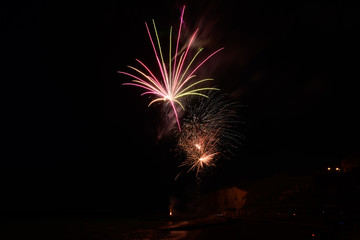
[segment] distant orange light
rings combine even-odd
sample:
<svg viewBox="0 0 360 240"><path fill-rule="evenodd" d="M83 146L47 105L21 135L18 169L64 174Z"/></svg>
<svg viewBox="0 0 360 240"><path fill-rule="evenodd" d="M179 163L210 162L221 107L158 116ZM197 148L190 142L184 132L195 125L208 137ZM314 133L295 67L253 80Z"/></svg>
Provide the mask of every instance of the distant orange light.
<svg viewBox="0 0 360 240"><path fill-rule="evenodd" d="M169 216L172 216L172 210L170 208Z"/></svg>
<svg viewBox="0 0 360 240"><path fill-rule="evenodd" d="M336 167L336 171L340 171L340 168Z"/></svg>
<svg viewBox="0 0 360 240"><path fill-rule="evenodd" d="M329 167L326 169L329 171L332 169Z"/></svg>

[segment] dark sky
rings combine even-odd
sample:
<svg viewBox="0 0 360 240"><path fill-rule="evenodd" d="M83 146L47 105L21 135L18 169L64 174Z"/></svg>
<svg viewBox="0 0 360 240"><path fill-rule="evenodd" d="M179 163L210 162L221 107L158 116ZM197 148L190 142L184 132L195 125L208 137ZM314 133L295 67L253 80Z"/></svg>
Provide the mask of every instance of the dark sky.
<svg viewBox="0 0 360 240"><path fill-rule="evenodd" d="M129 79L116 72L135 64L135 57L151 63L154 59L144 23L154 18L159 29L166 32L171 25L177 26L182 2L176 1L143 1L134 0L123 5L123 1L75 3L71 1L51 1L13 2L1 6L2 70L3 97L2 116L5 120L2 126L3 149L0 166L3 197L0 212L83 211L122 211L126 209L163 208L174 188L173 178L177 173L171 136L158 139L158 133L162 126L158 107L147 108L148 98L139 96L140 90L120 85ZM360 5L343 3L329 4L294 2L283 5L275 5L270 1L243 1L235 5L221 1L187 1L185 16L186 33L200 27L199 43L204 43L208 52L225 47L206 67L206 72L216 79L216 85L245 107L239 113L245 121L243 128L246 139L237 156L229 162L223 163L212 179L225 185L231 185L243 179L266 176L277 173L294 173L321 168L325 164L334 163L357 152L359 144L358 116L358 99L359 17ZM195 183L190 177L183 179L185 185Z"/></svg>

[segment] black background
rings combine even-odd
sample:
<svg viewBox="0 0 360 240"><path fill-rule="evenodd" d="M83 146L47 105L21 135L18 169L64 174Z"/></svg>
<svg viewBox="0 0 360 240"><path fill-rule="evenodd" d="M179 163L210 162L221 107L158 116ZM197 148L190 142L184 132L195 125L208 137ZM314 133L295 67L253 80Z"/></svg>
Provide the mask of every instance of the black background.
<svg viewBox="0 0 360 240"><path fill-rule="evenodd" d="M138 89L120 85L130 79L116 72L127 70L126 65L135 65L135 57L151 65L154 58L144 24L154 18L159 28L167 34L170 25L177 27L182 2L164 1L136 1L104 1L80 3L61 1L43 1L13 2L1 6L2 70L2 123L1 192L0 212L4 213L25 212L35 213L48 212L72 213L77 212L116 212L121 213L166 211L169 197L174 191L196 185L194 176L190 174L174 184L174 178L178 171L172 150L173 142L172 136L158 137L161 127L160 110L158 106L147 108L148 100ZM205 42L208 53L222 47L226 48L203 68L217 80L215 84L245 106L239 113L245 122L243 128L246 139L237 156L230 161L221 163L207 181L215 187L235 184L239 181L260 178L278 173L304 174L338 162L358 152L358 83L359 5L344 2L332 4L292 2L285 5L264 1L227 2L223 1L188 1L184 19L187 33L200 28L199 40Z"/></svg>

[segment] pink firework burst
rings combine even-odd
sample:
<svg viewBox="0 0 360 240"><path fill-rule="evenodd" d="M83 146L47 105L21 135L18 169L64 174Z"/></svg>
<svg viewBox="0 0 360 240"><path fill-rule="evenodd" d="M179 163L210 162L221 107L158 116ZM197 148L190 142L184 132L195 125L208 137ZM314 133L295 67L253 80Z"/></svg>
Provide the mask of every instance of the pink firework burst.
<svg viewBox="0 0 360 240"><path fill-rule="evenodd" d="M170 104L174 112L179 130L181 130L178 114L176 107L178 104L184 111L184 107L180 100L185 96L196 95L204 97L208 97L207 95L201 92L208 90L219 90L211 87L200 87L201 83L214 80L210 78L202 79L197 79L195 74L200 67L214 55L224 48L220 48L205 58L198 64L193 66L195 60L203 48L198 49L196 53L191 58L189 51L195 40L198 32L197 28L190 38L187 44L179 50L179 46L185 8L185 5L182 10L174 55L172 57L172 26L170 29L169 52L168 63L165 62L154 19L152 21L156 38L157 46L156 48L152 35L146 22L145 24L155 56L158 67L160 71L160 76L156 76L143 62L137 59L136 60L143 68L143 70L130 66L127 66L135 72L133 73L118 71L118 73L127 75L133 78L132 82L122 84L125 85L132 85L143 89L144 91L141 95L149 94L155 97L149 104L148 106L159 101L164 101Z"/></svg>

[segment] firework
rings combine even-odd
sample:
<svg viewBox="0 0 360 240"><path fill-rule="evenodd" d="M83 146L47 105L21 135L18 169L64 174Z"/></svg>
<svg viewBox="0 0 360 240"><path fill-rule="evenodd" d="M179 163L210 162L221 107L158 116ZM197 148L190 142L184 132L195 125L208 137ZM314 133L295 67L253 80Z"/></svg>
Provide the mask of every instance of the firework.
<svg viewBox="0 0 360 240"><path fill-rule="evenodd" d="M179 140L178 145L186 155L186 160L179 166L189 166L188 172L192 170L196 170L196 175L203 169L216 165L214 163L215 158L218 154L218 147L217 143L219 139L218 140L217 132L211 133L202 132L200 129L195 128L191 129L189 128L184 129L187 133L183 134Z"/></svg>
<svg viewBox="0 0 360 240"><path fill-rule="evenodd" d="M207 97L207 95L202 93L204 91L217 88L205 87L198 87L203 83L214 79L209 78L197 80L195 74L200 67L214 55L224 48L220 48L205 58L198 64L193 67L193 64L203 48L199 48L195 54L190 58L190 50L196 38L198 30L197 28L186 45L179 49L180 39L183 22L183 17L185 9L184 5L181 14L179 28L177 36L175 51L172 57L172 26L170 29L169 52L168 62L166 65L154 19L152 20L157 46L156 47L151 33L147 24L145 24L155 56L156 60L161 76L155 76L154 72L141 61L137 59L136 60L144 69L143 71L131 66L127 66L136 72L134 74L120 71L117 72L134 78L131 83L125 83L122 85L130 85L142 88L144 91L141 95L149 94L155 97L149 104L149 106L156 102L163 101L170 104L175 116L179 130L181 130L178 113L176 107L177 105L184 109L184 107L180 100L183 97L191 95L195 95L203 97Z"/></svg>
<svg viewBox="0 0 360 240"><path fill-rule="evenodd" d="M196 176L200 172L212 167L220 157L227 158L234 153L234 151L241 142L242 135L239 132L239 123L241 123L237 114L236 109L240 106L219 92L209 92L209 98L206 99L195 97L186 102L187 110L184 115L183 120L182 130L178 135L178 150L185 154L186 160L179 166L189 166L188 172L192 170L196 170Z"/></svg>

